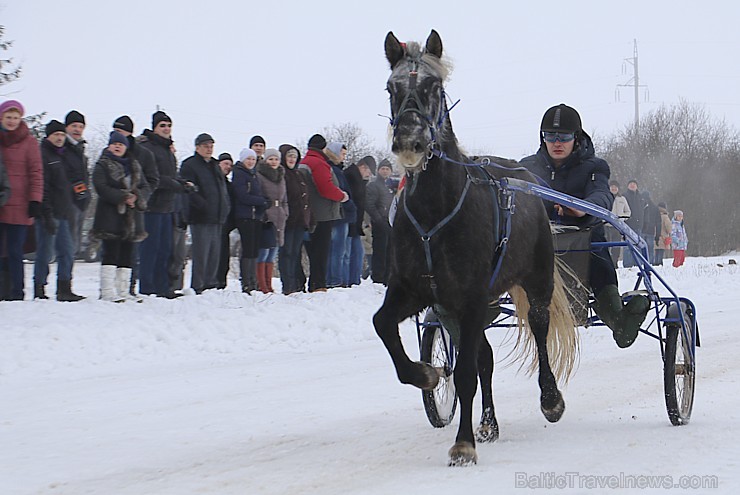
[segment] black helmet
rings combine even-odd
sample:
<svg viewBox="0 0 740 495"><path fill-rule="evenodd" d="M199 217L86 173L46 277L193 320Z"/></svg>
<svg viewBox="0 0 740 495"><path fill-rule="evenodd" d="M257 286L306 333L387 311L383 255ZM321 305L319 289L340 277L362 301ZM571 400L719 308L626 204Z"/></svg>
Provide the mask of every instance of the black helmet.
<svg viewBox="0 0 740 495"><path fill-rule="evenodd" d="M554 106L546 111L543 117L540 130L542 132L572 132L579 136L582 131L581 119L577 111L573 108L561 103L560 105Z"/></svg>

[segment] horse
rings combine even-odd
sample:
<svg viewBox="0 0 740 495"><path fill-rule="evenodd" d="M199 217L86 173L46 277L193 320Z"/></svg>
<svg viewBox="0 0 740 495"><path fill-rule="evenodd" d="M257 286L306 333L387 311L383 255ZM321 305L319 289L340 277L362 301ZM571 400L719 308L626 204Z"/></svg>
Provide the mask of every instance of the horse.
<svg viewBox="0 0 740 495"><path fill-rule="evenodd" d="M578 348L574 322L558 272L548 218L542 201L534 196L512 194L500 185L505 177L535 181L527 170L508 165L468 166L472 161L460 150L452 127L444 85L449 69L442 57L442 40L433 29L423 48L418 42L401 43L390 31L385 38L385 54L392 72L387 82L391 111L392 151L405 172L406 184L400 195L391 233L387 290L382 304L372 319L375 329L390 355L400 382L426 390L434 389L444 371L422 362L413 362L404 351L397 324L431 306L439 307L459 324L459 344L453 379L460 400L460 421L456 439L448 454L449 466L477 464L476 441L493 442L499 437L492 396L493 351L483 332L489 322L489 304L508 292L514 301L518 317L524 320L525 351L532 360L532 370L539 369L540 406L547 421L557 422L566 409L553 369L560 380L571 373ZM479 374L481 383L483 406L481 421L474 437L471 412Z"/></svg>

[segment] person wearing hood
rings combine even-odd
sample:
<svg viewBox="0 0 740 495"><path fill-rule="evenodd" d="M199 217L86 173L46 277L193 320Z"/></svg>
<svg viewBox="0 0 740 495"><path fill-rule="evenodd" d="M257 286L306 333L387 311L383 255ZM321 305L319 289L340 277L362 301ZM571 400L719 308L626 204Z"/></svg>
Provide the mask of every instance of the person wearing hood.
<svg viewBox="0 0 740 495"><path fill-rule="evenodd" d="M672 222L671 241L671 245L674 255L672 266L677 268L683 265L685 260L685 250L687 249L688 239L684 224L684 214L682 210L675 210Z"/></svg>
<svg viewBox="0 0 740 495"><path fill-rule="evenodd" d="M302 155L294 145L284 145L280 147L281 153L281 164L285 170L285 180L289 214L286 223L285 229L284 242L279 251L278 261L283 294L290 294L296 292L303 292L305 288L305 276L302 271L301 260L301 252L305 232L310 229L312 219L309 201L308 177L297 168Z"/></svg>
<svg viewBox="0 0 740 495"><path fill-rule="evenodd" d="M540 149L536 154L523 159L521 164L556 190L594 204L608 210L612 209L613 197L609 188L610 169L606 161L596 156L591 137L583 130L580 116L575 109L564 104L551 107L544 113L540 128ZM596 299L595 310L599 317L612 331L617 345L622 348L630 346L636 338L649 308L649 301L642 295L635 296L624 306L618 289L616 272L608 248L597 248L590 253L590 272L589 285ZM545 202L551 222L591 229L591 242L606 242L605 232L600 220L581 211L562 205Z"/></svg>

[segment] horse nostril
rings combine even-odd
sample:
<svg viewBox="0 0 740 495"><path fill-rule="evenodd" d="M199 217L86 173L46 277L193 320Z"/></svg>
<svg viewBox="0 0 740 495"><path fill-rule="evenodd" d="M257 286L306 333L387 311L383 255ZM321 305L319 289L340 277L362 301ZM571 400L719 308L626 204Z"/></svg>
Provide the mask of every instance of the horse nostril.
<svg viewBox="0 0 740 495"><path fill-rule="evenodd" d="M414 147L414 151L417 153L423 153L425 150L420 141L416 141Z"/></svg>

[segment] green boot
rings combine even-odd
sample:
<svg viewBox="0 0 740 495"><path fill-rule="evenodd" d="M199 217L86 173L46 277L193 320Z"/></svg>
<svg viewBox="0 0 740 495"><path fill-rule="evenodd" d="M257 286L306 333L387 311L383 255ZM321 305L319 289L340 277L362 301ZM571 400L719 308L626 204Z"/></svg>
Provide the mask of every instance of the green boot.
<svg viewBox="0 0 740 495"><path fill-rule="evenodd" d="M602 289L601 293L598 295L594 309L603 322L612 329L614 339L620 348L629 347L636 339L641 325L645 318L650 306L649 300L645 296L639 295L633 297L626 305L622 306L622 298L616 285L608 285Z"/></svg>

